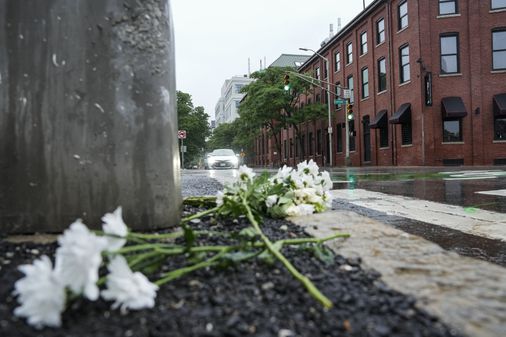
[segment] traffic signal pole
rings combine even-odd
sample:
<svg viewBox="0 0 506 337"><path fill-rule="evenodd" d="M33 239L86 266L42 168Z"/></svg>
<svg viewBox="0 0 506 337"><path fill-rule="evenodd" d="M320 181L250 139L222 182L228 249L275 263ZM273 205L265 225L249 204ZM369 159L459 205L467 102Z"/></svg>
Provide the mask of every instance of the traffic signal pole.
<svg viewBox="0 0 506 337"><path fill-rule="evenodd" d="M345 166L349 166L351 165L350 154L350 136L348 112L348 108L350 105L350 98L346 99L346 106L345 127Z"/></svg>

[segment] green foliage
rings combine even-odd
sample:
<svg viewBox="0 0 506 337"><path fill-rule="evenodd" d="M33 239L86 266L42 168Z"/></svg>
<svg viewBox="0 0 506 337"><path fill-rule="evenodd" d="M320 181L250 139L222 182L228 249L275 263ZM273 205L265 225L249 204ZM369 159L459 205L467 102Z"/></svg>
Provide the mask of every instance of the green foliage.
<svg viewBox="0 0 506 337"><path fill-rule="evenodd" d="M187 137L184 141L184 145L187 146L187 151L184 156L185 166L195 165L203 156L203 149L205 149L206 143L206 139L210 134L210 128L208 122L209 115L205 113L204 108L200 106L194 107L191 96L190 94L179 91L177 91L177 106L179 130L186 130L187 134Z"/></svg>

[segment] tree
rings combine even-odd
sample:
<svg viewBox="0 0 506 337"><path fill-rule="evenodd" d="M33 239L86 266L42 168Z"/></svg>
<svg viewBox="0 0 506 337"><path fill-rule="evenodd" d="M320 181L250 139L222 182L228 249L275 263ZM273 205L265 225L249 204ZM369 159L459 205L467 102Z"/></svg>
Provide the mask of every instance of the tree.
<svg viewBox="0 0 506 337"><path fill-rule="evenodd" d="M242 89L246 96L239 108L240 118L252 129L259 129L264 128L268 131L268 135L273 137L278 155L278 162L281 162L280 158L281 154L281 146L280 131L285 128L289 127L293 127L301 145L299 148L304 151L302 143L302 130L300 130L300 123L311 120L315 120L325 116L326 106L318 102L314 104L309 104L302 106L299 104L301 95L308 95L314 93L315 87L310 81L302 79L294 75L290 75L290 89L285 91L283 80L286 74L292 73L296 70L290 67L286 68L277 68L267 68L267 69L253 73L251 77L257 80L249 84ZM302 152L302 156L306 155Z"/></svg>
<svg viewBox="0 0 506 337"><path fill-rule="evenodd" d="M209 115L205 112L203 107L201 106L194 107L193 104L191 95L177 90L177 102L178 120L179 130L186 130L187 137L184 141L184 145L187 147L187 151L184 156L183 167L196 165L203 156L203 151L206 145L205 140L210 134L210 128L208 122Z"/></svg>

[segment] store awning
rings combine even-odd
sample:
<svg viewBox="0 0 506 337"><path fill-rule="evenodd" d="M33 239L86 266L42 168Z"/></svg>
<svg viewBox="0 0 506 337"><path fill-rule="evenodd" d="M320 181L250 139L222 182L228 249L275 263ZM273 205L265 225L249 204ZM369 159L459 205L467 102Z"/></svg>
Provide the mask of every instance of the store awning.
<svg viewBox="0 0 506 337"><path fill-rule="evenodd" d="M493 97L494 113L495 116L506 116L506 93L502 93L504 94L498 94Z"/></svg>
<svg viewBox="0 0 506 337"><path fill-rule="evenodd" d="M369 123L370 128L382 128L387 126L388 122L387 110L382 110L378 112L370 124Z"/></svg>
<svg viewBox="0 0 506 337"><path fill-rule="evenodd" d="M467 112L465 106L461 97L444 97L441 101L443 116L445 118L461 118L466 116Z"/></svg>
<svg viewBox="0 0 506 337"><path fill-rule="evenodd" d="M390 119L389 122L392 124L401 124L409 122L411 119L411 104L409 103L405 103L400 106L400 107L394 114Z"/></svg>

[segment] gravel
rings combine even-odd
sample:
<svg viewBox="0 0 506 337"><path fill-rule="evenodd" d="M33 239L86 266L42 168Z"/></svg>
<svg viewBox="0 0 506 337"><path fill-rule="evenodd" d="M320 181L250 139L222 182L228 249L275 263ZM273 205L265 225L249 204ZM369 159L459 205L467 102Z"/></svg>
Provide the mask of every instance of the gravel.
<svg viewBox="0 0 506 337"><path fill-rule="evenodd" d="M18 304L11 294L14 282L22 276L15 268L20 264L29 263L42 254L54 255L55 245L15 244L0 241L1 270L0 279L0 327L2 336L106 336L110 337L121 336L151 337L164 336L343 336L454 336L458 335L435 318L417 308L415 299L389 289L381 280L379 272L362 270L360 258L347 259L337 255L329 265L319 259L310 251L286 247L283 252L299 270L312 279L316 285L335 305L329 310L323 309L287 271L278 263L271 265L256 260L222 269L204 269L162 286L158 293L155 309L134 311L124 315L110 308L110 304L101 300L94 302L79 300L72 302L63 316L63 326L59 329L34 330L21 319L14 317L11 313ZM263 225L264 232L273 240L306 236L301 228L286 221L266 219ZM195 229L239 230L249 225L244 218L214 221L209 217L192 224ZM232 239L218 236L204 238L201 244L231 243ZM163 269L173 269L181 266L180 259L171 259L164 264ZM186 207L184 214L193 213L197 210ZM150 275L153 280L158 275Z"/></svg>

